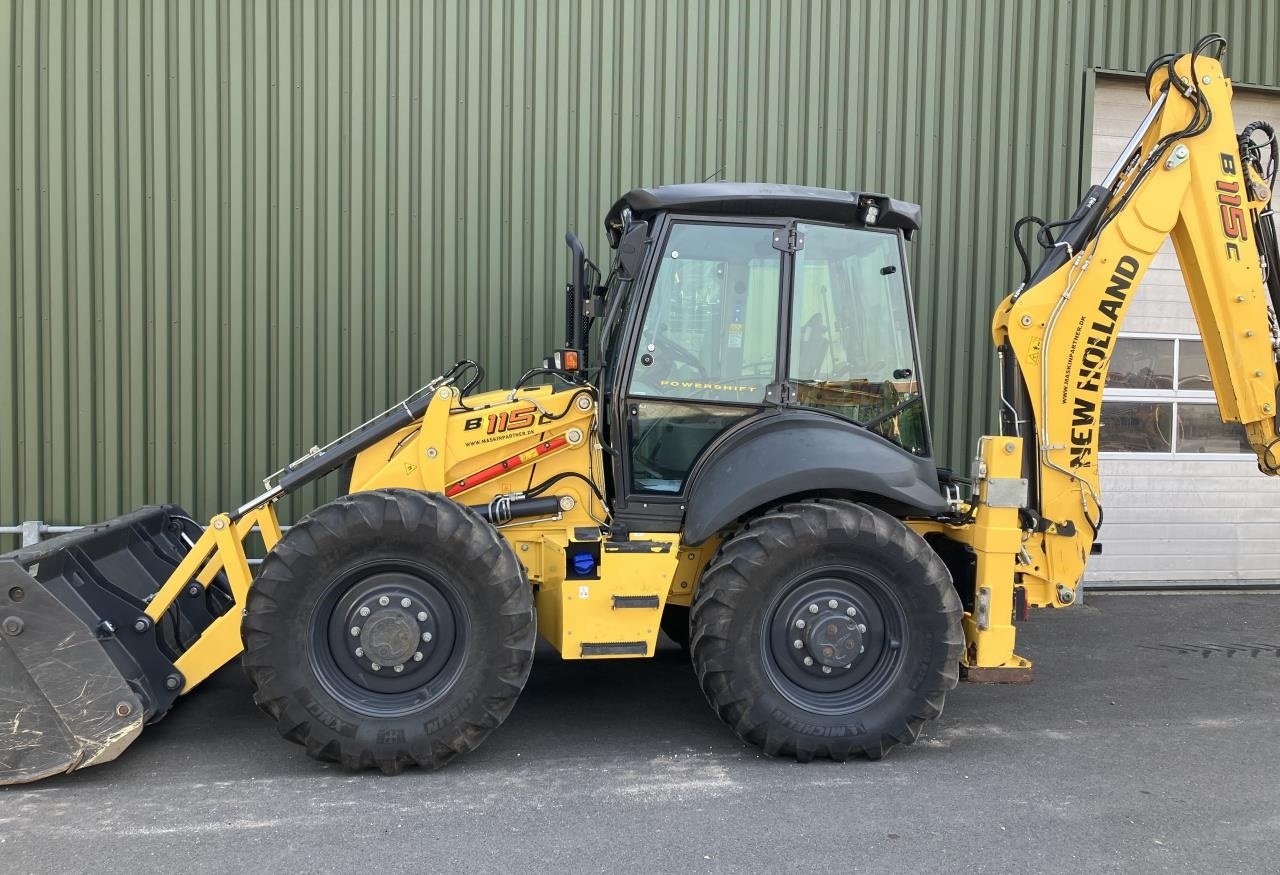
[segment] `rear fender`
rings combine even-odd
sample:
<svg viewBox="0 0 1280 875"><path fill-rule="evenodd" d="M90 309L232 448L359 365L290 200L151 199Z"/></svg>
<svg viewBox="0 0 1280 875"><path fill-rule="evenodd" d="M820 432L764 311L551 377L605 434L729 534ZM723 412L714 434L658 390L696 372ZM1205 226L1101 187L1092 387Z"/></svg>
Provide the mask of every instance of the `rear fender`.
<svg viewBox="0 0 1280 875"><path fill-rule="evenodd" d="M684 528L684 543L695 546L741 517L791 496L825 494L864 495L889 512L901 515L937 516L947 511L948 504L939 491L936 467L932 459L918 457L871 432L838 417L807 411L790 411L751 420L740 429L729 433L704 456L691 474Z"/></svg>

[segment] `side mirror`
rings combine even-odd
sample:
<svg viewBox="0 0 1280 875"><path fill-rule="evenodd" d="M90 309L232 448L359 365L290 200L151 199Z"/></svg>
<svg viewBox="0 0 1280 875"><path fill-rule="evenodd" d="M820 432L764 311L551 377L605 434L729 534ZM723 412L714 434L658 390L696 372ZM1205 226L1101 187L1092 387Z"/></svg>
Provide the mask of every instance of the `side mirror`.
<svg viewBox="0 0 1280 875"><path fill-rule="evenodd" d="M616 264L619 276L624 280L633 280L637 277L642 264L645 251L649 241L648 234L649 230L647 222L637 221L628 225L619 240L617 247L617 259Z"/></svg>

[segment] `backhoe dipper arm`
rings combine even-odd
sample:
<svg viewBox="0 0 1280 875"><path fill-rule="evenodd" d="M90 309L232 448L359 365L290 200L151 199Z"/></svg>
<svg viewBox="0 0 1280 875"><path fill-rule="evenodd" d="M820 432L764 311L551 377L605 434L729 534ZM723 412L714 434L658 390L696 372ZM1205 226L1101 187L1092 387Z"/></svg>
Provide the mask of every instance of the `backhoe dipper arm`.
<svg viewBox="0 0 1280 875"><path fill-rule="evenodd" d="M1217 59L1192 53L1158 68L1148 81L1153 110L1105 182L1101 203L1072 217L1093 227L1066 228L1059 240L1074 239L1077 245L1048 256L1062 265L1002 301L993 320L993 338L1004 359L1006 393L1012 383L1017 397L1006 399L1005 435L1023 440L1004 444L1008 453L1021 446L1030 489L1023 520L1024 548L1016 570L1030 604L1070 604L1102 521L1098 464L1099 431L1104 384L1118 334L1139 283L1165 239L1172 235L1205 349L1223 421L1241 423L1264 473L1276 475L1280 460L1276 427L1278 338L1270 299L1280 265L1264 264L1259 254L1275 252L1275 231L1269 217L1270 193L1250 149L1243 158L1231 114L1232 87ZM1200 42L1200 50L1222 39L1212 36Z"/></svg>

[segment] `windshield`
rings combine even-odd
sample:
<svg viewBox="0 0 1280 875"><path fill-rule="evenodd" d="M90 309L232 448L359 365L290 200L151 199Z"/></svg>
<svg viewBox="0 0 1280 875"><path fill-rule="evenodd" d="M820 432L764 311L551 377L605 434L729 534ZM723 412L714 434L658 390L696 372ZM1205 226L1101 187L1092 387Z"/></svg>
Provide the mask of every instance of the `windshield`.
<svg viewBox="0 0 1280 875"><path fill-rule="evenodd" d="M914 453L925 456L928 451L922 399L898 237L891 233L816 225L798 225L805 242L796 255L788 380L795 386L797 404L828 410L860 423Z"/></svg>

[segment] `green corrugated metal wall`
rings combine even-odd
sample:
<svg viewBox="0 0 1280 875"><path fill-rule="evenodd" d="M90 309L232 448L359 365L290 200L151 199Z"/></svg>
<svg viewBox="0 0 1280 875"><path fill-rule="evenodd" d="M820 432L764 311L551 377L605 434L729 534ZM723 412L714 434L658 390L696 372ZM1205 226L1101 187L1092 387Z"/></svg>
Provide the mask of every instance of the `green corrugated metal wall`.
<svg viewBox="0 0 1280 875"><path fill-rule="evenodd" d="M467 2L0 0L0 191L0 410L0 521L88 522L155 500L177 500L204 517L253 493L260 475L399 397L463 354L482 360L496 385L541 357L559 335L564 227L582 228L593 253L605 258L599 218L622 189L711 176L882 190L924 204L927 227L914 248L914 269L940 455L963 465L974 437L993 423L993 359L986 336L990 309L1017 276L1007 231L1018 214L1065 215L1080 189L1092 69L1139 70L1158 52L1188 48L1194 36L1218 28L1233 40L1228 69L1238 82L1280 86L1280 3L1149 0L938 2ZM312 491L283 512L288 519L321 498Z"/></svg>

